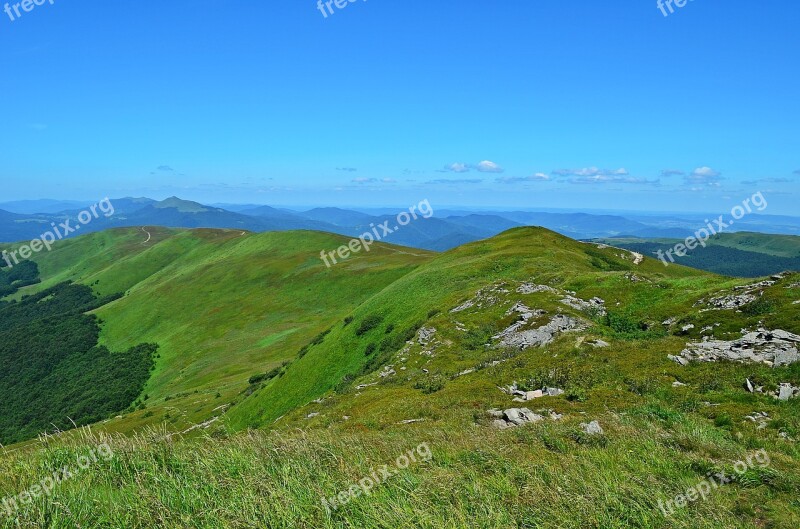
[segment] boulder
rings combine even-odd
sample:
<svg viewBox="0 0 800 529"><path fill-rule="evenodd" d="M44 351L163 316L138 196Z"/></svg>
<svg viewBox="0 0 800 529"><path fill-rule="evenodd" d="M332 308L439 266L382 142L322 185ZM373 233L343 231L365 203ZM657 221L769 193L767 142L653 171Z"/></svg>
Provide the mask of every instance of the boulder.
<svg viewBox="0 0 800 529"><path fill-rule="evenodd" d="M600 435L604 434L604 431L597 420L587 423L582 423L580 425L584 432L590 435Z"/></svg>
<svg viewBox="0 0 800 529"><path fill-rule="evenodd" d="M504 417L508 423L509 422L517 426L525 424L538 422L544 419L541 415L537 415L527 408L511 408L504 411Z"/></svg>

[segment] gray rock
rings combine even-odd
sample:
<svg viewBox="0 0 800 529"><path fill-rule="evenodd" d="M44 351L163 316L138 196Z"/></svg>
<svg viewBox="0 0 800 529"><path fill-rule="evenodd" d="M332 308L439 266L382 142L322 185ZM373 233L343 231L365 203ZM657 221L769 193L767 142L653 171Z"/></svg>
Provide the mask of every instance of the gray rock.
<svg viewBox="0 0 800 529"><path fill-rule="evenodd" d="M593 421L589 423L582 423L580 425L584 432L590 435L600 435L604 434L604 431L600 425L598 421Z"/></svg>
<svg viewBox="0 0 800 529"><path fill-rule="evenodd" d="M534 329L522 330L528 321L521 321L512 325L497 335L492 338L501 341L499 345L507 347L512 347L520 349L526 349L530 347L538 347L546 345L554 341L557 336L562 333L583 330L589 325L586 322L577 318L561 314L558 314L547 324Z"/></svg>
<svg viewBox="0 0 800 529"><path fill-rule="evenodd" d="M779 388L777 398L781 401L787 401L793 397L797 388L794 388L791 384L787 383L782 383Z"/></svg>
<svg viewBox="0 0 800 529"><path fill-rule="evenodd" d="M430 327L423 327L418 330L417 336L418 342L420 345L424 345L428 344L435 334L437 329Z"/></svg>
<svg viewBox="0 0 800 529"><path fill-rule="evenodd" d="M668 357L672 360L685 365L681 358L685 361L693 361L712 362L723 360L744 363L755 363L764 364L776 367L789 365L800 361L800 355L797 344L800 344L800 336L781 330L770 331L765 329L760 329L754 332L744 332L743 336L737 340L727 341L706 339L701 342L689 343L682 352L680 357Z"/></svg>
<svg viewBox="0 0 800 529"><path fill-rule="evenodd" d="M559 396L564 394L564 390L557 388L545 388L545 390L544 390L547 395L552 397Z"/></svg>
<svg viewBox="0 0 800 529"><path fill-rule="evenodd" d="M493 427L500 429L506 429L514 427L514 425L509 423L504 420L500 419L496 419L491 422Z"/></svg>
<svg viewBox="0 0 800 529"><path fill-rule="evenodd" d="M588 346L589 345L596 348L603 348L608 347L611 345L610 344L602 340L598 339L595 340L591 340L586 342Z"/></svg>
<svg viewBox="0 0 800 529"><path fill-rule="evenodd" d="M568 295L559 302L574 309L580 311L598 314L599 315L606 315L605 301L600 298L596 297L586 301L571 295Z"/></svg>
<svg viewBox="0 0 800 529"><path fill-rule="evenodd" d="M508 423L509 422L517 426L525 424L538 422L544 419L541 415L537 415L527 408L511 408L504 411L504 417Z"/></svg>
<svg viewBox="0 0 800 529"><path fill-rule="evenodd" d="M689 361L685 358L681 356L669 355L668 354L668 359L672 360L680 365L685 366L689 364Z"/></svg>
<svg viewBox="0 0 800 529"><path fill-rule="evenodd" d="M526 283L521 284L516 291L522 294L531 294L535 293L544 292L555 294L558 294L558 290L552 287L544 285L538 285L531 283Z"/></svg>
<svg viewBox="0 0 800 529"><path fill-rule="evenodd" d="M755 390L754 387L749 378L745 380L745 389L750 393L754 393Z"/></svg>

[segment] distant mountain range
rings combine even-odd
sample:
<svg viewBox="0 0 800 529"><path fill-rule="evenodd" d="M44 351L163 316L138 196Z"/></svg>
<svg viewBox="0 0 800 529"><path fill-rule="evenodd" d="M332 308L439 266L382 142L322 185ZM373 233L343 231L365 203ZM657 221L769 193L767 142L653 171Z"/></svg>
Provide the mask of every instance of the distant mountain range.
<svg viewBox="0 0 800 529"><path fill-rule="evenodd" d="M384 237L385 242L436 251L444 251L472 241L488 238L517 226L541 226L575 239L620 237L651 238L685 238L704 225L707 215L698 214L674 215L627 215L517 211L499 212L483 212L450 209L435 211L434 216L428 219L420 218ZM114 214L108 218L102 215L81 227L80 234L116 227L153 226L192 228L224 228L255 232L299 230L314 230L356 237L389 220L392 227L396 226L395 213L344 209L329 207L301 211L257 205L240 205L210 206L173 197L159 202L148 198L128 198L112 199ZM78 214L92 204L73 201L44 200L0 203L0 242L22 242L38 237L52 226L70 219L76 225ZM800 235L800 217L751 215L737 222L737 231L795 235Z"/></svg>

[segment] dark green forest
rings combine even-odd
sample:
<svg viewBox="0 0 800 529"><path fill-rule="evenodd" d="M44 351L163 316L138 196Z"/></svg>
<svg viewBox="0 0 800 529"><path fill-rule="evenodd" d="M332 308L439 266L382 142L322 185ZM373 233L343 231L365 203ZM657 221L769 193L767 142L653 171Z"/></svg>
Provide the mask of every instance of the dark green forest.
<svg viewBox="0 0 800 529"><path fill-rule="evenodd" d="M33 261L24 261L12 268L0 268L0 299L16 292L19 288L38 283L39 277L38 266ZM3 266L5 262L0 262Z"/></svg>
<svg viewBox="0 0 800 529"><path fill-rule="evenodd" d="M112 352L98 344L100 328L97 318L88 312L120 296L97 298L90 287L68 283L62 283L32 296L0 304L0 443L7 444L32 438L45 431L63 430L100 421L129 407L141 393L152 369L157 345L141 344L124 352ZM38 272L31 278L31 267L23 264L10 270L0 270L0 286L13 286L16 281L37 281Z"/></svg>

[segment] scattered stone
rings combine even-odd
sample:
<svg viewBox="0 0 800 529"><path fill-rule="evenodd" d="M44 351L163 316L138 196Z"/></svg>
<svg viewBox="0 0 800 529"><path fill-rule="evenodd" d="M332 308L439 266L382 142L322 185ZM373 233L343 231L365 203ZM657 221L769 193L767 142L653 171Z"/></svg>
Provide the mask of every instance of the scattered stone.
<svg viewBox="0 0 800 529"><path fill-rule="evenodd" d="M693 324L686 324L688 325L684 325L681 329L681 331L685 333L695 328L695 325Z"/></svg>
<svg viewBox="0 0 800 529"><path fill-rule="evenodd" d="M714 362L721 360L726 360L743 363L759 363L776 367L788 365L800 361L800 355L797 344L800 344L800 336L781 330L770 331L763 328L753 332L744 332L741 338L731 341L713 340L705 339L701 342L689 343L681 353L681 357L674 357L670 355L669 358L683 365L688 361Z"/></svg>
<svg viewBox="0 0 800 529"><path fill-rule="evenodd" d="M515 323L497 335L492 338L496 340L500 340L500 346L511 347L522 349L526 349L530 347L537 347L549 344L561 333L583 330L587 327L587 323L582 320L562 314L558 314L547 324L535 329L521 330L522 327L526 325L527 320L520 321Z"/></svg>
<svg viewBox="0 0 800 529"><path fill-rule="evenodd" d="M436 329L431 327L423 327L418 330L417 335L417 340L420 345L427 345L432 339L436 332Z"/></svg>
<svg viewBox="0 0 800 529"><path fill-rule="evenodd" d="M765 429L768 425L768 421L772 420L766 412L754 412L750 415L745 417L745 419L757 424L757 430Z"/></svg>
<svg viewBox="0 0 800 529"><path fill-rule="evenodd" d="M576 310L602 315L606 315L605 301L597 297L593 298L588 301L578 298L572 295L568 295L559 302Z"/></svg>
<svg viewBox="0 0 800 529"><path fill-rule="evenodd" d="M544 285L538 285L530 283L523 283L517 288L516 292L522 294L532 294L536 293L545 292L554 294L558 294L558 290L552 287Z"/></svg>
<svg viewBox="0 0 800 529"><path fill-rule="evenodd" d="M755 389L752 383L748 377L745 382L745 389L750 393L754 393Z"/></svg>
<svg viewBox="0 0 800 529"><path fill-rule="evenodd" d="M506 421L518 426L527 423L533 423L538 422L544 419L542 416L534 413L529 408L512 408L504 411L504 417Z"/></svg>
<svg viewBox="0 0 800 529"><path fill-rule="evenodd" d="M344 421L350 420L351 417L350 416L346 416L346 415L342 417Z"/></svg>
<svg viewBox="0 0 800 529"><path fill-rule="evenodd" d="M306 417L306 419L310 419L316 417L320 415L318 412L311 412L313 413L309 413Z"/></svg>
<svg viewBox="0 0 800 529"><path fill-rule="evenodd" d="M672 384L673 387L684 387L688 385L679 381L674 381Z"/></svg>
<svg viewBox="0 0 800 529"><path fill-rule="evenodd" d="M547 395L552 397L559 396L564 394L564 390L557 388L545 388L544 391Z"/></svg>
<svg viewBox="0 0 800 529"><path fill-rule="evenodd" d="M532 400L538 398L540 398L544 396L544 394L542 390L535 390L537 391L532 391L526 392L526 400Z"/></svg>
<svg viewBox="0 0 800 529"><path fill-rule="evenodd" d="M388 378L386 377L392 376L396 374L396 371L394 370L392 365L388 365L383 368L383 370L378 374L382 378Z"/></svg>
<svg viewBox="0 0 800 529"><path fill-rule="evenodd" d="M460 372L453 376L455 377L452 378L457 378L474 372L475 370L474 368L470 368Z"/></svg>
<svg viewBox="0 0 800 529"><path fill-rule="evenodd" d="M497 284L481 288L473 298L450 310L450 313L456 313L473 307L484 308L492 306L499 301L498 294L507 294L508 290L504 288L503 284Z"/></svg>
<svg viewBox="0 0 800 529"><path fill-rule="evenodd" d="M680 365L685 366L689 364L689 361L685 358L681 356L669 355L668 354L668 359L673 361L679 364Z"/></svg>
<svg viewBox="0 0 800 529"><path fill-rule="evenodd" d="M591 340L584 343L591 346L595 348L601 348L610 347L610 344L602 340L598 339L594 340Z"/></svg>
<svg viewBox="0 0 800 529"><path fill-rule="evenodd" d="M604 434L604 431L597 420L587 423L582 423L580 425L584 432L590 435L600 435Z"/></svg>
<svg viewBox="0 0 800 529"><path fill-rule="evenodd" d="M634 283L641 282L649 282L648 280L644 279L633 273L629 272L630 273L626 273L624 277L630 281Z"/></svg>
<svg viewBox="0 0 800 529"><path fill-rule="evenodd" d="M411 424L422 422L426 421L425 420L424 418L421 418L417 419L410 419L401 421L397 424L404 424L402 425Z"/></svg>
<svg viewBox="0 0 800 529"><path fill-rule="evenodd" d="M789 383L782 383L779 387L776 397L779 401L787 401L799 395L800 395L800 387L794 387Z"/></svg>
<svg viewBox="0 0 800 529"><path fill-rule="evenodd" d="M743 293L745 294L723 296L710 299L708 303L711 306L718 309L729 310L737 309L756 300L758 296L748 293Z"/></svg>
<svg viewBox="0 0 800 529"><path fill-rule="evenodd" d="M677 317L672 317L662 322L662 325L666 326L670 326L676 323L677 323L678 319Z"/></svg>
<svg viewBox="0 0 800 529"><path fill-rule="evenodd" d="M363 384L356 386L356 390L362 390L367 388L368 387L375 386L379 383L377 382L373 382L375 383Z"/></svg>

